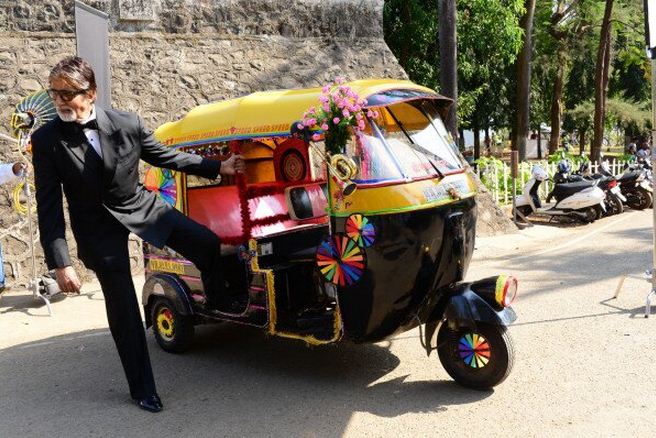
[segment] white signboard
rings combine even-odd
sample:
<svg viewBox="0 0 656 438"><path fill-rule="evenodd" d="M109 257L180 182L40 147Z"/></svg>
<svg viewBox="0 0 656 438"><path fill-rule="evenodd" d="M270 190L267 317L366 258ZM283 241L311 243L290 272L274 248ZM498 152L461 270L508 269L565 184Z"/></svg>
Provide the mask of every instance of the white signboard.
<svg viewBox="0 0 656 438"><path fill-rule="evenodd" d="M645 25L646 43L648 55L651 59L656 59L656 0L644 0L645 16Z"/></svg>
<svg viewBox="0 0 656 438"><path fill-rule="evenodd" d="M100 107L108 109L111 108L111 93L109 55L108 22L108 15L76 0L75 5L77 55L85 59L90 63L94 70L97 86L97 103Z"/></svg>

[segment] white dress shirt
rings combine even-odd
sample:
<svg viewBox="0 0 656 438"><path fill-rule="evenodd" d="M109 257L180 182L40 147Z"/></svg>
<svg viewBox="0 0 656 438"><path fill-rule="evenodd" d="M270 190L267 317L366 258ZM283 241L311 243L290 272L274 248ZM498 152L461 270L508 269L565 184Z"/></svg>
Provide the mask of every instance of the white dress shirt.
<svg viewBox="0 0 656 438"><path fill-rule="evenodd" d="M15 163L9 163L5 164L0 164L0 185L9 182L18 178L13 172L13 164Z"/></svg>
<svg viewBox="0 0 656 438"><path fill-rule="evenodd" d="M98 130L92 129L84 129L83 131L86 137L93 148L96 152L101 158L103 157L99 134ZM96 119L95 105L93 106L90 114L88 118L84 120L77 122L83 124Z"/></svg>

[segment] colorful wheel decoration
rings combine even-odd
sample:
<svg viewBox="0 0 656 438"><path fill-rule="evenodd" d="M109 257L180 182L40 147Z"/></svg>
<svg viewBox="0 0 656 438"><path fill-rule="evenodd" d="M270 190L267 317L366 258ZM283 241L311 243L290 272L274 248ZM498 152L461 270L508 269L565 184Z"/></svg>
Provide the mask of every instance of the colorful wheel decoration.
<svg viewBox="0 0 656 438"><path fill-rule="evenodd" d="M154 167L150 167L145 173L144 186L149 190L157 194L161 199L175 207L177 203L178 196L177 189L177 185L174 174L171 170Z"/></svg>
<svg viewBox="0 0 656 438"><path fill-rule="evenodd" d="M373 245L375 238L375 227L366 217L360 214L353 214L346 220L345 229L347 235L361 246L364 247L369 247Z"/></svg>
<svg viewBox="0 0 656 438"><path fill-rule="evenodd" d="M174 318L172 313L170 309L166 308L162 308L157 315L156 321L158 329L163 338L170 341L174 336L175 331L174 328Z"/></svg>
<svg viewBox="0 0 656 438"><path fill-rule="evenodd" d="M300 152L294 149L291 149L284 153L281 160L281 172L284 180L291 182L300 181L306 178L307 171L304 159Z"/></svg>
<svg viewBox="0 0 656 438"><path fill-rule="evenodd" d="M490 359L490 347L488 341L481 335L474 333L468 333L460 338L458 346L458 352L462 360L468 365L473 368L482 368L487 365Z"/></svg>
<svg viewBox="0 0 656 438"><path fill-rule="evenodd" d="M353 240L343 234L339 233L324 240L318 248L316 256L319 269L325 279L339 286L350 286L359 280L366 266L366 262L364 250Z"/></svg>

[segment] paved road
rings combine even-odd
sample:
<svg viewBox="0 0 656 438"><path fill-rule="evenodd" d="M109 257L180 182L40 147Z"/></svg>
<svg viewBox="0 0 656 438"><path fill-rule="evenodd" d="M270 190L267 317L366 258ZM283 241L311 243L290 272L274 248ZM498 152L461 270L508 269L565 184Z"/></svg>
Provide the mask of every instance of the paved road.
<svg viewBox="0 0 656 438"><path fill-rule="evenodd" d="M0 302L0 436L96 437L113 436L177 437L182 436L347 437L490 436L652 436L656 426L656 379L654 343L656 316L645 320L641 314L648 284L631 278L618 300L609 300L622 273L639 273L651 263L651 212L630 212L583 227L572 228L536 227L515 235L480 240L468 277L472 279L501 272L515 273L521 280L521 296L514 307L521 318L511 330L517 351L515 367L507 381L493 391L479 392L461 388L450 380L434 355L427 358L420 347L417 331L406 333L386 342L373 345L308 348L298 342L269 338L256 330L224 325L208 326L200 330L194 350L182 356L163 353L150 337L152 358L165 411L155 416L130 406L122 373L104 318L102 296L89 284L85 295L54 303L55 316L48 318L43 307L33 305L29 297L10 292Z"/></svg>

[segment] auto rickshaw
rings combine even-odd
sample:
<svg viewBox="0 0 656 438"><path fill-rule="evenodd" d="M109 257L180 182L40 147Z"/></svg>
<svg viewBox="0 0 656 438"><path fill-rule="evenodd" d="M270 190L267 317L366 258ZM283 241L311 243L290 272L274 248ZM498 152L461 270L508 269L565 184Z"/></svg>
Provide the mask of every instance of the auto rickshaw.
<svg viewBox="0 0 656 438"><path fill-rule="evenodd" d="M294 128L306 109L316 104L322 89L269 91L196 107L178 121L164 124L154 133L164 145L220 161L238 152L246 158L246 173L212 181L152 167L146 171L145 185L179 210L213 230L221 239L226 292L243 297L241 307L226 311L208 310L198 269L174 252L144 244L146 281L142 292L147 326L152 326L158 344L168 352L180 352L190 347L195 325L217 320L259 327L271 335L302 340L312 346L347 341L358 343L377 342L420 326L420 340L428 355L435 349L447 373L462 385L483 390L501 383L511 371L514 352L507 328L517 317L510 305L517 292L517 281L511 276L497 276L470 283L462 283L474 248L476 213L474 178L442 121L451 100L408 80L359 80L346 84L366 100L366 109L375 109L375 117L367 117L361 136L349 138L342 155L326 156L321 131L311 137Z"/></svg>

